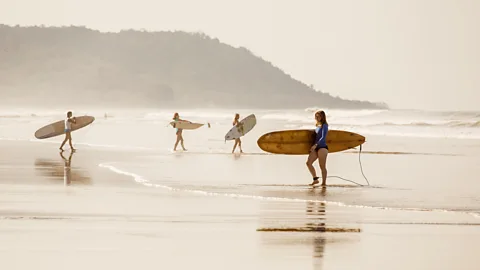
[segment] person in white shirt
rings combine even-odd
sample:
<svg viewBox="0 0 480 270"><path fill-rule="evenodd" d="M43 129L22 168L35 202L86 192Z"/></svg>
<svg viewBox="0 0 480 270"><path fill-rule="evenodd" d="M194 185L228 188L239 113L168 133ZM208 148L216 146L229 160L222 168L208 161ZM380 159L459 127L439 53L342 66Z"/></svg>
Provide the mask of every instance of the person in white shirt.
<svg viewBox="0 0 480 270"><path fill-rule="evenodd" d="M68 139L70 147L72 151L76 151L75 150L72 145L71 130L71 124L74 123L75 125L76 121L76 117L72 117L72 113L70 110L67 114L67 118L65 120L65 138L61 145L59 149L64 152L63 147L64 145L67 141Z"/></svg>

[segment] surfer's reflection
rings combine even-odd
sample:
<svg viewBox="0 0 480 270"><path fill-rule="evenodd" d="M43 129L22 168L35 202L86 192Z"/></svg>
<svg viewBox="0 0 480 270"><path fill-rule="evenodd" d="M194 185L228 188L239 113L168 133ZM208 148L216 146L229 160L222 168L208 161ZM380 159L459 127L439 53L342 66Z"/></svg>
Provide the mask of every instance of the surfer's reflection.
<svg viewBox="0 0 480 270"><path fill-rule="evenodd" d="M312 201L308 201L307 204L306 213L309 221L306 225L306 229L316 232L326 232L326 205L324 202ZM313 240L314 254L312 255L316 258L323 258L325 251L326 240L323 234L315 234ZM317 199L319 194L323 197L326 195L326 189L324 186L319 193L314 190L310 190L310 192L314 192Z"/></svg>
<svg viewBox="0 0 480 270"><path fill-rule="evenodd" d="M72 158L74 151L71 151L69 156L68 160L64 157L63 152L60 152L60 155L64 161L64 185L67 186L71 184L71 164Z"/></svg>
<svg viewBox="0 0 480 270"><path fill-rule="evenodd" d="M242 154L240 153L235 153L233 154L234 160L239 160L242 156Z"/></svg>
<svg viewBox="0 0 480 270"><path fill-rule="evenodd" d="M69 186L72 184L91 184L91 179L89 176L85 175L83 171L76 169L72 169L72 158L75 152L70 152L68 159L64 154L64 152L60 152L61 162L57 161L42 159L37 159L35 163L36 168L38 173L43 176L53 180L63 180L64 186Z"/></svg>

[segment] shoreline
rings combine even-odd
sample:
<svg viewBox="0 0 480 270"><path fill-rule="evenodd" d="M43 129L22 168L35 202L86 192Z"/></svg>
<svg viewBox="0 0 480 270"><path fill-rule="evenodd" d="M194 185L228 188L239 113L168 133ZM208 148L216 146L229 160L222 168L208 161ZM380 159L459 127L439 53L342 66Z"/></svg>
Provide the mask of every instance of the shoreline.
<svg viewBox="0 0 480 270"><path fill-rule="evenodd" d="M204 266L213 269L290 269L294 267L305 269L450 269L454 267L476 270L478 260L475 252L480 248L480 219L459 213L371 209L367 207L348 207L327 201L359 193L366 197L376 188L352 188L342 185L327 187L326 194L321 188L304 190L303 185L284 185L280 182L258 184L251 178L253 187L239 174L243 167L255 164L261 167L272 156L260 155L244 156L238 159L227 155L163 154L153 151L127 151L119 149L93 148L81 148L72 156L70 185L64 185L65 165L56 148L57 145L19 141L0 141L0 146L4 154L0 155L0 243L0 253L7 268L22 269L70 269L101 268L131 269L135 267L182 269ZM244 181L233 195L227 182L216 191L206 189L210 183L202 181L219 173L211 170L206 164L221 164L230 169L233 183ZM299 160L277 156L271 160L279 172L268 170L269 178L284 174L285 164ZM157 166L161 176L168 180L157 179L158 171L143 175L131 170L121 170L126 163L146 167ZM192 172L186 170L175 178L168 178L170 172L177 172L174 164L190 164ZM121 175L104 166L113 162L114 169L131 174ZM384 155L390 158L411 158L410 155ZM190 179L190 173L197 173L206 178ZM379 160L380 155L369 155L371 162ZM350 155L337 155L335 159L342 161ZM440 160L460 157L436 156ZM138 183L133 180L134 176L140 176ZM337 161L332 160L333 173ZM341 166L358 166L354 163Z"/></svg>

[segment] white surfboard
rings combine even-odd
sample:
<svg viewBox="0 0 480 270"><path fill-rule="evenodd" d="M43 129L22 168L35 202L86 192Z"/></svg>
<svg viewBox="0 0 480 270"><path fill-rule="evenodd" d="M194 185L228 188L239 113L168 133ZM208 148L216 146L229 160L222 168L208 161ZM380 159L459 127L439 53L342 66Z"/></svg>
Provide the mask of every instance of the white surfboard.
<svg viewBox="0 0 480 270"><path fill-rule="evenodd" d="M235 126L225 135L225 140L233 140L239 138L243 136L253 129L253 128L256 124L256 118L254 114L251 114L243 119Z"/></svg>
<svg viewBox="0 0 480 270"><path fill-rule="evenodd" d="M37 130L34 135L38 139L44 139L53 137L65 134L65 129L64 131L65 125L65 120L61 120L56 122L45 126ZM95 119L93 116L79 116L74 118L76 118L76 123L72 123L71 126L71 130L72 132L82 128L91 124Z"/></svg>
<svg viewBox="0 0 480 270"><path fill-rule="evenodd" d="M205 124L197 123L192 123L184 121L173 121L169 123L171 124L170 125L175 128L181 129L185 129L190 130L196 129L204 125Z"/></svg>

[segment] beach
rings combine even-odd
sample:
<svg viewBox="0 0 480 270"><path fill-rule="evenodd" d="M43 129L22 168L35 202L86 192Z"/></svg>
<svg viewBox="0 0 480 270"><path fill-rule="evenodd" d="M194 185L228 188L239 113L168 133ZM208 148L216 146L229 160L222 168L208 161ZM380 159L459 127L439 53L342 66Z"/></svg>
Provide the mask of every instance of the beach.
<svg viewBox="0 0 480 270"><path fill-rule="evenodd" d="M329 177L326 188L312 188L307 185L312 181L305 165L305 156L271 155L260 150L256 144L257 138L268 131L305 127L310 119L309 112L289 113L263 112L257 114L258 125L242 139L244 154L231 154L232 141L225 142L223 136L231 127L232 114L225 111L197 111L184 114L184 118L212 125L184 132L186 151L171 152L175 138L173 128L167 127L171 112L116 111L107 119L102 118L104 112L84 111L98 118L90 127L72 133L76 152L65 151L62 157L57 149L63 137L37 141L32 136L36 129L63 116L57 112L15 117L0 118L0 256L4 269L71 269L100 268L189 269L196 267L215 269L413 269L477 269L480 259L476 255L480 249L480 185L477 180L480 172L480 144L475 127L465 127L463 134L438 126L413 125L393 127L387 124L381 127L366 112L342 112L345 116L332 117L331 126L364 134L367 139L360 156L357 149L329 155L327 163L329 175L351 180L355 183ZM354 119L361 124L337 123L363 113L367 116ZM243 118L249 111L240 111Z"/></svg>

